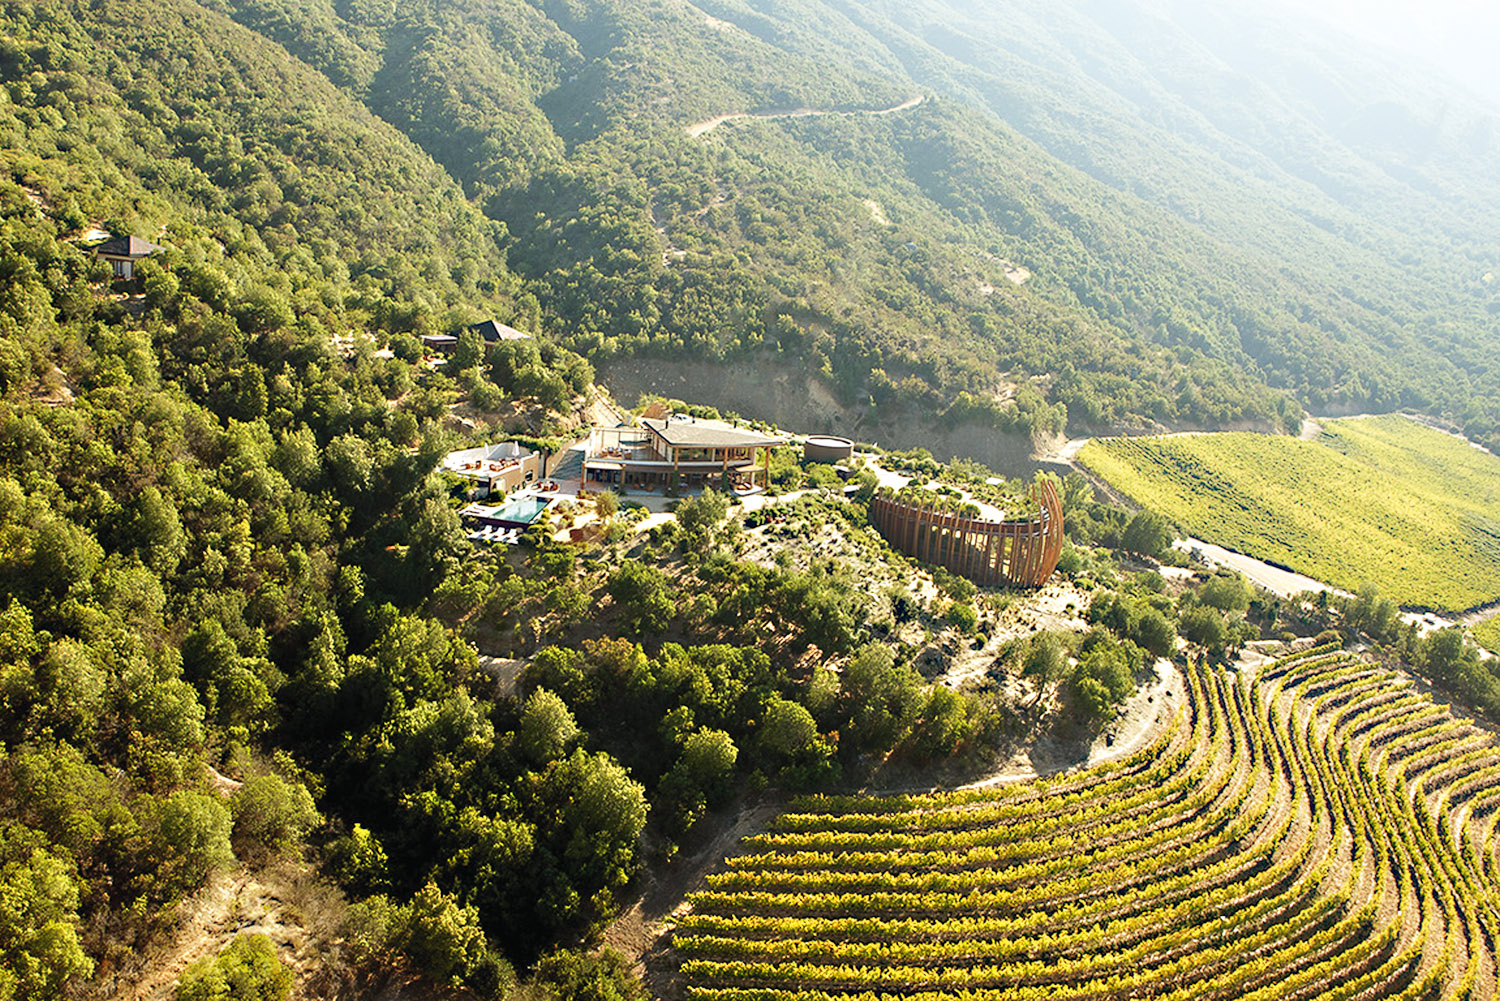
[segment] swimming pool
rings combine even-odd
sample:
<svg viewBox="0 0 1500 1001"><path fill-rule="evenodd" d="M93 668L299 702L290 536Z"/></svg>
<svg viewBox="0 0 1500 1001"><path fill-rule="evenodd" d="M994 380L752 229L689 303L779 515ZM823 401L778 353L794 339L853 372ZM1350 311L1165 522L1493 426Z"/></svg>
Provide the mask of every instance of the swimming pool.
<svg viewBox="0 0 1500 1001"><path fill-rule="evenodd" d="M532 496L512 498L493 511L489 517L495 521L520 526L528 525L535 521L550 504L552 499Z"/></svg>

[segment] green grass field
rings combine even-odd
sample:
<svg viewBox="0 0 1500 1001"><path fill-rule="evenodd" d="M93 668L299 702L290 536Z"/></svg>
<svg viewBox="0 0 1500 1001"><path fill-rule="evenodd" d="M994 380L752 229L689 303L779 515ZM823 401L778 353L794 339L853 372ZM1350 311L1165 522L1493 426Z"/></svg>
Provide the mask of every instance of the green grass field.
<svg viewBox="0 0 1500 1001"><path fill-rule="evenodd" d="M1351 591L1370 580L1401 604L1457 611L1500 598L1500 459L1459 439L1397 416L1330 421L1318 441L1244 433L1092 440L1081 452L1079 461L1132 501L1161 512L1197 537L1292 569Z"/></svg>

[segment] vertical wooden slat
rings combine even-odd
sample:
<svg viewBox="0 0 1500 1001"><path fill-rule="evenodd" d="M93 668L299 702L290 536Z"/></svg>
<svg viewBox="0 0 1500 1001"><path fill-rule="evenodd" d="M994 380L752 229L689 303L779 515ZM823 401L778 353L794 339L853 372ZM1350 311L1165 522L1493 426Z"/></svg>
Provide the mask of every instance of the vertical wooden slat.
<svg viewBox="0 0 1500 1001"><path fill-rule="evenodd" d="M1032 490L1041 510L1038 517L1026 522L989 522L964 516L954 511L939 511L935 506L910 504L883 497L872 498L870 514L877 529L893 547L921 562L935 564L983 585L1042 586L1053 573L1060 558L1064 540L1060 499L1055 488L1045 481Z"/></svg>

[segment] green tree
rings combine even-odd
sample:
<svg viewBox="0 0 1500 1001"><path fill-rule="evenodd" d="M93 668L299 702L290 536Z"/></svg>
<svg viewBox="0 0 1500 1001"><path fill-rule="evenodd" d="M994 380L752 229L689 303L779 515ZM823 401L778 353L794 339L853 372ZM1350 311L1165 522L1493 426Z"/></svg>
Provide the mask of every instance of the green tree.
<svg viewBox="0 0 1500 1001"><path fill-rule="evenodd" d="M1349 631L1356 633L1362 632L1378 642L1391 642L1396 638L1400 628L1399 610L1393 601L1380 595L1379 587L1375 583L1365 582L1353 599L1340 599L1339 606L1343 612L1345 624Z"/></svg>
<svg viewBox="0 0 1500 1001"><path fill-rule="evenodd" d="M292 325L295 320L295 315L285 295L274 289L261 285L255 285L243 290L241 301L235 308L234 315L242 330L257 333L270 333Z"/></svg>
<svg viewBox="0 0 1500 1001"><path fill-rule="evenodd" d="M334 840L328 848L328 867L343 884L360 893L376 893L388 887L390 880L390 861L382 843L368 828L356 823L348 834Z"/></svg>
<svg viewBox="0 0 1500 1001"><path fill-rule="evenodd" d="M1244 577L1237 573L1221 571L1204 584L1198 593L1199 600L1205 605L1227 613L1244 613L1249 607L1254 592Z"/></svg>
<svg viewBox="0 0 1500 1001"><path fill-rule="evenodd" d="M676 522L689 537L706 537L711 535L713 530L726 517L728 509L728 496L709 488L705 488L699 496L680 501L675 510Z"/></svg>
<svg viewBox="0 0 1500 1001"><path fill-rule="evenodd" d="M614 518L618 510L619 498L613 490L606 490L594 496L596 515L601 522L608 522Z"/></svg>
<svg viewBox="0 0 1500 1001"><path fill-rule="evenodd" d="M176 570L186 551L187 542L176 507L154 486L146 486L136 498L131 528L134 540L143 562L159 575L170 574Z"/></svg>
<svg viewBox="0 0 1500 1001"><path fill-rule="evenodd" d="M241 850L290 857L300 854L304 837L323 820L309 792L301 783L287 780L272 772L247 778L236 792L231 802L234 842Z"/></svg>
<svg viewBox="0 0 1500 1001"><path fill-rule="evenodd" d="M593 900L600 891L610 894L624 886L634 869L640 834L645 824L648 808L644 788L633 780L619 763L603 752L591 754L576 748L569 757L553 763L543 775L541 790L546 820L541 834L567 864L571 891L584 900Z"/></svg>
<svg viewBox="0 0 1500 1001"><path fill-rule="evenodd" d="M545 688L538 688L527 698L517 732L517 745L532 763L539 765L561 758L580 733L576 720L563 699Z"/></svg>
<svg viewBox="0 0 1500 1001"><path fill-rule="evenodd" d="M174 995L175 1001L286 1001L294 979L292 972L278 957L274 943L265 934L238 934L216 957L206 957L189 966L179 978Z"/></svg>
<svg viewBox="0 0 1500 1001"><path fill-rule="evenodd" d="M1478 650L1468 642L1461 627L1453 627L1432 632L1420 642L1417 653L1418 666L1435 682L1456 693L1470 704L1482 710L1492 719L1500 719L1500 679L1480 660Z"/></svg>
<svg viewBox="0 0 1500 1001"><path fill-rule="evenodd" d="M978 732L981 717L977 701L941 685L936 685L931 690L919 719L903 746L903 750L919 761L951 756Z"/></svg>
<svg viewBox="0 0 1500 1001"><path fill-rule="evenodd" d="M729 734L722 730L703 729L691 733L684 743L681 755L674 770L679 770L708 793L711 801L729 790L728 778L732 775L738 757L738 749Z"/></svg>
<svg viewBox="0 0 1500 1001"><path fill-rule="evenodd" d="M1187 609L1180 615L1179 630L1183 637L1215 655L1222 653L1229 639L1229 628L1222 614L1214 608L1206 605L1202 605Z"/></svg>
<svg viewBox="0 0 1500 1001"><path fill-rule="evenodd" d="M806 708L797 703L773 696L766 704L759 734L760 743L774 754L784 757L791 757L811 747L817 736L816 723Z"/></svg>
<svg viewBox="0 0 1500 1001"><path fill-rule="evenodd" d="M1067 649L1057 636L1045 632L1034 635L1031 639L1022 664L1022 674L1036 683L1038 700L1049 686L1062 680L1067 670Z"/></svg>
<svg viewBox="0 0 1500 1001"><path fill-rule="evenodd" d="M1136 643L1156 657L1168 657L1175 651L1177 638L1177 629L1162 611L1153 607L1147 606L1141 609L1133 625L1130 636Z"/></svg>
<svg viewBox="0 0 1500 1001"><path fill-rule="evenodd" d="M707 729L693 732L684 739L681 755L660 783L661 794L672 812L670 819L675 831L685 831L695 823L708 808L722 803L732 789L731 780L738 755L738 749L729 734L721 730Z"/></svg>
<svg viewBox="0 0 1500 1001"><path fill-rule="evenodd" d="M648 995L633 975L628 961L614 949L606 948L597 953L569 950L554 952L542 958L536 968L535 983L548 992L548 998L557 1001L645 1001Z"/></svg>
<svg viewBox="0 0 1500 1001"><path fill-rule="evenodd" d="M608 578L607 591L620 608L628 635L637 636L661 633L672 619L674 607L668 582L661 570L633 559L626 559Z"/></svg>
<svg viewBox="0 0 1500 1001"><path fill-rule="evenodd" d="M458 986L482 967L488 958L487 946L476 909L462 906L451 896L442 892L433 882L427 882L413 897L404 917L404 929L398 939L402 948L418 967L438 982Z"/></svg>
<svg viewBox="0 0 1500 1001"><path fill-rule="evenodd" d="M1089 724L1098 724L1110 717L1135 689L1134 670L1139 666L1140 650L1128 640L1117 640L1106 631L1096 629L1086 637L1078 663L1068 675L1068 690L1079 716Z"/></svg>
<svg viewBox="0 0 1500 1001"><path fill-rule="evenodd" d="M842 701L848 714L850 745L865 750L887 750L903 739L916 721L924 703L920 679L909 666L896 667L890 648L883 644L869 644L856 653L842 673Z"/></svg>
<svg viewBox="0 0 1500 1001"><path fill-rule="evenodd" d="M1124 531L1121 542L1123 548L1130 552L1154 558L1159 556L1171 545L1172 535L1164 517L1156 512L1141 510L1131 517Z"/></svg>
<svg viewBox="0 0 1500 1001"><path fill-rule="evenodd" d="M946 621L966 635L971 635L977 630L978 622L977 614L973 606L966 603L956 601L950 604L945 614Z"/></svg>
<svg viewBox="0 0 1500 1001"><path fill-rule="evenodd" d="M1080 674L1070 679L1069 692L1078 717L1092 726L1111 718L1116 708L1109 689L1102 681L1088 674Z"/></svg>
<svg viewBox="0 0 1500 1001"><path fill-rule="evenodd" d="M234 859L230 838L232 823L229 809L217 797L180 789L162 801L156 809L156 831L154 853L158 866L158 876L164 883L169 893L192 889L200 885L212 871Z"/></svg>
<svg viewBox="0 0 1500 1001"><path fill-rule="evenodd" d="M458 334L458 343L445 365L445 371L451 375L456 375L480 364L483 359L485 348L482 336L473 330L465 329Z"/></svg>
<svg viewBox="0 0 1500 1001"><path fill-rule="evenodd" d="M58 998L68 996L70 984L92 974L94 962L86 956L80 943L77 911L79 900L78 884L72 866L43 847L35 834L7 821L0 825L0 939L0 998Z"/></svg>
<svg viewBox="0 0 1500 1001"><path fill-rule="evenodd" d="M1094 500L1094 491L1092 485L1085 476L1075 470L1068 473L1062 480L1061 498L1062 506L1065 517L1088 507Z"/></svg>

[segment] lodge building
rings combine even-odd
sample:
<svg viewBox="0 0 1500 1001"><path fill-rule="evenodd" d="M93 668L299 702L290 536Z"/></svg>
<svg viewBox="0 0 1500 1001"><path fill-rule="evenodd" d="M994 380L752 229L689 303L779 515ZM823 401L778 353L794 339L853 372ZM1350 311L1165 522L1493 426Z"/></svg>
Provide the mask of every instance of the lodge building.
<svg viewBox="0 0 1500 1001"><path fill-rule="evenodd" d="M673 415L662 419L643 418L637 426L625 425L592 429L584 465L584 488L650 490L676 483L685 488L722 485L735 489L764 488L768 482L769 453L772 448L783 443L781 439L718 421L696 419L685 415Z"/></svg>

